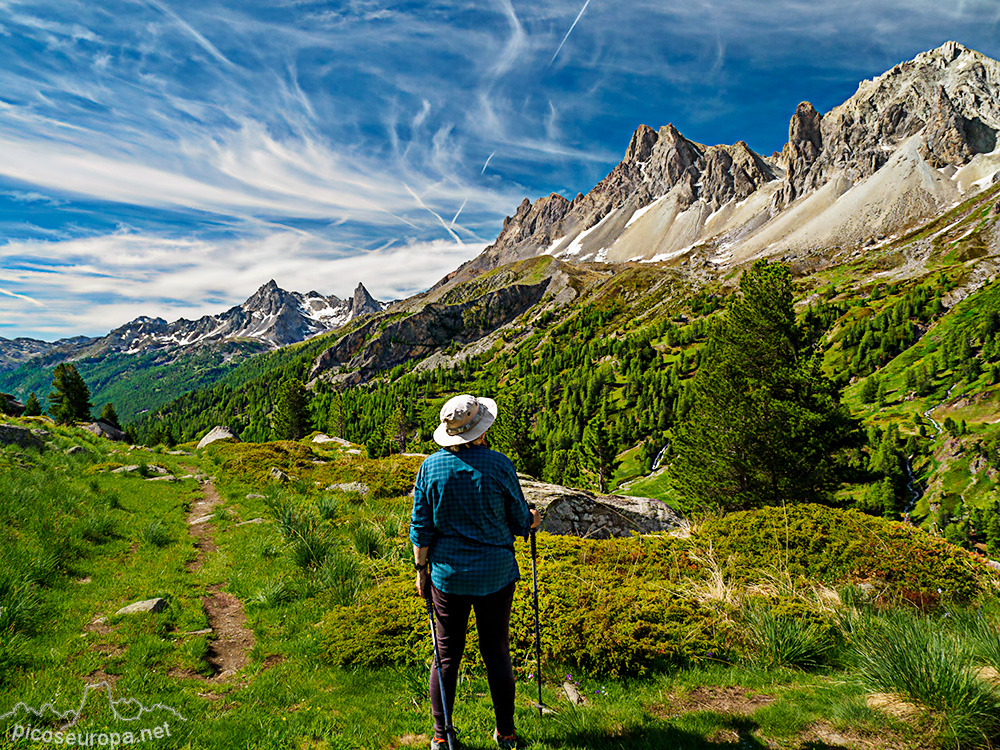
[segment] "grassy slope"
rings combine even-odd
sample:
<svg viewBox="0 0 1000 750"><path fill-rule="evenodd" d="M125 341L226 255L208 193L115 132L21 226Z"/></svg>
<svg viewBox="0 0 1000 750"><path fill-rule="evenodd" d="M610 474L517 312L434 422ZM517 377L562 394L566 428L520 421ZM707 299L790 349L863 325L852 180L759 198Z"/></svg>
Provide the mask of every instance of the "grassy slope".
<svg viewBox="0 0 1000 750"><path fill-rule="evenodd" d="M55 436L46 453L10 448L0 452L0 480L6 488L30 486L38 506L61 507L62 526L49 527L25 505L0 505L21 520L6 520L8 569L18 571L48 543L57 549L74 549L45 581L31 585L38 601L34 627L0 649L0 710L18 701L74 705L88 680L112 680L116 697L167 704L187 717L158 748L380 748L427 745L429 707L426 699L427 627L416 599L401 598L413 612L398 640L415 644L419 664L372 669L332 667L327 649L331 614L358 592L363 602L398 581L409 591L406 489L420 459L366 460L341 451L287 443L252 446L220 446L189 457L122 449L73 429L47 427ZM530 748L638 748L815 747L835 736L876 747L924 746L940 729L934 712L903 722L865 706L866 687L848 665L812 670L760 666L753 648L737 633L726 661L719 654L627 681L547 660L544 700L559 712L539 722L535 711L531 656L518 651L518 725ZM743 604L759 596L806 601L813 590L807 583L763 577L749 589L721 570L704 543L679 540L588 542L541 536L540 571L544 588L554 593L567 581L607 581L609 593L631 579L699 605L721 622L739 623ZM256 640L246 668L232 680L205 680L208 640L195 632L208 626L200 599L219 583L243 602ZM198 467L214 475L226 501L211 523L217 548L197 573L184 568L197 555L184 516L201 489L193 479L170 484L103 472L119 463L159 463L179 473ZM488 748L492 719L486 682L473 666L460 683L456 721L467 747ZM288 511L317 520L329 563L315 570L296 563L303 537L288 533L276 519ZM112 614L121 604L156 595L167 597L170 606L161 614L122 618ZM588 707L570 707L557 686L568 673L588 698ZM330 483L362 479L372 489L368 497L317 489ZM81 729L114 729L114 717L97 712L82 719ZM519 628L530 620L525 586L521 586L515 620ZM297 478L281 488L265 476L274 464ZM162 523L167 541L162 547L148 541L154 523ZM88 454L67 456L62 451L75 444L87 446ZM381 626L359 621L350 626L371 633ZM106 628L89 625L98 614L109 616ZM546 639L554 638L559 619L552 615ZM815 540L815 531L804 530L802 541ZM731 527L728 539L748 538Z"/></svg>

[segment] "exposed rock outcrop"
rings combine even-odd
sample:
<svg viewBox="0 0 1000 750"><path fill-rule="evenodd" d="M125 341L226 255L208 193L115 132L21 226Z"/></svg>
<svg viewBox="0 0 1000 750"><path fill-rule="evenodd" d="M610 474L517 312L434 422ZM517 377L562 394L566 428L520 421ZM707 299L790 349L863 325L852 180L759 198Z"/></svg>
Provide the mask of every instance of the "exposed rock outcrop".
<svg viewBox="0 0 1000 750"><path fill-rule="evenodd" d="M5 414L11 416L22 416L26 407L11 394L4 393L0 393L0 414Z"/></svg>
<svg viewBox="0 0 1000 750"><path fill-rule="evenodd" d="M790 122L788 141L781 156L786 166L785 184L783 191L782 203L789 203L807 188L806 179L812 165L818 157L823 146L821 126L822 118L810 102L801 102Z"/></svg>
<svg viewBox="0 0 1000 750"><path fill-rule="evenodd" d="M366 382L373 374L390 369L397 364L425 357L452 343L464 344L477 340L515 318L540 300L548 285L548 281L531 285L513 285L488 293L468 302L457 304L431 303L409 316L389 323L376 319L348 333L318 357L309 374L310 381L328 371L341 382L352 385Z"/></svg>
<svg viewBox="0 0 1000 750"><path fill-rule="evenodd" d="M361 315L380 312L382 308L379 302L373 298L363 284L359 283L355 290L350 305L350 315L352 319Z"/></svg>
<svg viewBox="0 0 1000 750"><path fill-rule="evenodd" d="M655 499L613 495L599 495L589 492L535 481L525 476L520 476L520 483L526 500L537 507L543 518L541 530L554 534L569 535L591 538L604 538L628 536L634 533L648 533L674 530L687 526L687 521L663 502Z"/></svg>
<svg viewBox="0 0 1000 750"><path fill-rule="evenodd" d="M84 429L93 434L113 441L125 441L127 437L125 432L101 420L99 420L83 426Z"/></svg>
<svg viewBox="0 0 1000 750"><path fill-rule="evenodd" d="M199 442L196 448L201 449L218 440L230 439L236 442L241 442L238 436L229 426L214 426Z"/></svg>
<svg viewBox="0 0 1000 750"><path fill-rule="evenodd" d="M43 441L32 433L30 429L14 425L6 424L0 424L0 445L18 445L22 447L27 447L42 448L44 445Z"/></svg>

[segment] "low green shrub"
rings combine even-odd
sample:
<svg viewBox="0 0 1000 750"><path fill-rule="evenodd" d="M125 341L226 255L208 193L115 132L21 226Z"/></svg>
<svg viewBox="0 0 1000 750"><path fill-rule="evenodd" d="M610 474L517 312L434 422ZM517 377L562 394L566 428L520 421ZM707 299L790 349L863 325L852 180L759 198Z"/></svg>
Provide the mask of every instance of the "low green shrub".
<svg viewBox="0 0 1000 750"><path fill-rule="evenodd" d="M628 547L615 541L583 542L542 535L540 542L562 559L544 561L540 570L539 593L542 653L547 665L568 667L597 675L636 676L660 669L727 657L732 637L721 612L664 590L662 585L628 573L632 557L618 554ZM429 646L422 601L415 595L412 575L400 563L392 563L396 572L386 576L382 583L360 594L354 607L335 607L325 616L322 631L323 651L328 661L341 666L377 667L407 664L424 659ZM511 618L511 652L516 671L526 674L534 669L534 621L531 584L528 578L516 586ZM474 630L467 640L464 664L473 671L482 667ZM603 569L579 561L579 549L594 549ZM626 566L621 570L612 567L599 548L614 548L613 558ZM521 545L518 562L523 572L531 570L526 545ZM636 540L631 543L639 547L648 540Z"/></svg>
<svg viewBox="0 0 1000 750"><path fill-rule="evenodd" d="M398 577L387 581L369 591L354 604L335 606L325 615L321 629L322 653L328 663L346 667L380 668L425 661L431 649L424 600L415 595L412 579Z"/></svg>
<svg viewBox="0 0 1000 750"><path fill-rule="evenodd" d="M725 573L736 579L749 579L779 563L792 575L824 583L875 581L891 596L908 600L923 607L933 607L939 600L939 589L946 597L968 602L983 592L992 576L984 562L972 554L913 527L852 511L811 504L799 504L733 513L706 522L698 535L711 541L718 559L725 561Z"/></svg>

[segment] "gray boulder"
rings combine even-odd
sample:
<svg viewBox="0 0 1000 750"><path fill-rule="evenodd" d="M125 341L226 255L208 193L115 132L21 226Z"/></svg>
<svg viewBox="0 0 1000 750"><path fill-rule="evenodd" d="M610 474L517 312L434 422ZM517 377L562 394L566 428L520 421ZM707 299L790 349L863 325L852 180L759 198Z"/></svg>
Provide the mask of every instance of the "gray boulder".
<svg viewBox="0 0 1000 750"><path fill-rule="evenodd" d="M85 448L79 445L75 445L66 450L65 453L68 455L74 455L83 453L87 452Z"/></svg>
<svg viewBox="0 0 1000 750"><path fill-rule="evenodd" d="M25 408L24 404L17 400L12 394L0 393L0 413L12 416L19 416L23 415Z"/></svg>
<svg viewBox="0 0 1000 750"><path fill-rule="evenodd" d="M350 483L331 484L324 489L328 491L355 492L362 496L367 496L370 490L369 486L367 484L360 482L352 482Z"/></svg>
<svg viewBox="0 0 1000 750"><path fill-rule="evenodd" d="M287 482L291 479L289 475L276 467L271 467L269 473L269 477L276 480L283 482Z"/></svg>
<svg viewBox="0 0 1000 750"><path fill-rule="evenodd" d="M29 447L42 448L44 445L43 441L32 433L30 429L8 424L0 424L0 445L9 445L14 444L23 447Z"/></svg>
<svg viewBox="0 0 1000 750"><path fill-rule="evenodd" d="M348 447L352 445L349 441L339 437L331 437L324 434L317 434L312 440L312 442L320 444L332 442L343 447Z"/></svg>
<svg viewBox="0 0 1000 750"><path fill-rule="evenodd" d="M522 475L519 480L527 502L534 504L542 516L541 530L554 534L594 538L625 537L637 532L641 534L668 531L686 527L688 522L665 503L656 499L614 495L599 495L587 491L538 482Z"/></svg>
<svg viewBox="0 0 1000 750"><path fill-rule="evenodd" d="M165 608L167 603L165 599L161 598L155 598L136 602L119 609L116 613L118 615L126 615L137 614L147 612L156 613L161 611Z"/></svg>
<svg viewBox="0 0 1000 750"><path fill-rule="evenodd" d="M126 441L126 433L103 421L99 420L92 423L85 425L84 429L98 436L114 441Z"/></svg>
<svg viewBox="0 0 1000 750"><path fill-rule="evenodd" d="M216 426L199 441L197 448L201 449L218 440L229 439L235 442L241 442L237 434L229 426Z"/></svg>

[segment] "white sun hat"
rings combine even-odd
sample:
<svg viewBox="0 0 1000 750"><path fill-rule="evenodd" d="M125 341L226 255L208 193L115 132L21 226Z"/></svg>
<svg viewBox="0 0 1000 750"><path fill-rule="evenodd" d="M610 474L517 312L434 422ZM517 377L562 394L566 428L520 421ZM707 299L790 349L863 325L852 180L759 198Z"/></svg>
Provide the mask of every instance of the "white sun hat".
<svg viewBox="0 0 1000 750"><path fill-rule="evenodd" d="M451 398L442 408L440 414L441 423L433 434L434 442L443 447L450 447L472 442L484 434L497 418L498 412L497 405L494 400L485 397L477 398L471 395L464 394Z"/></svg>

